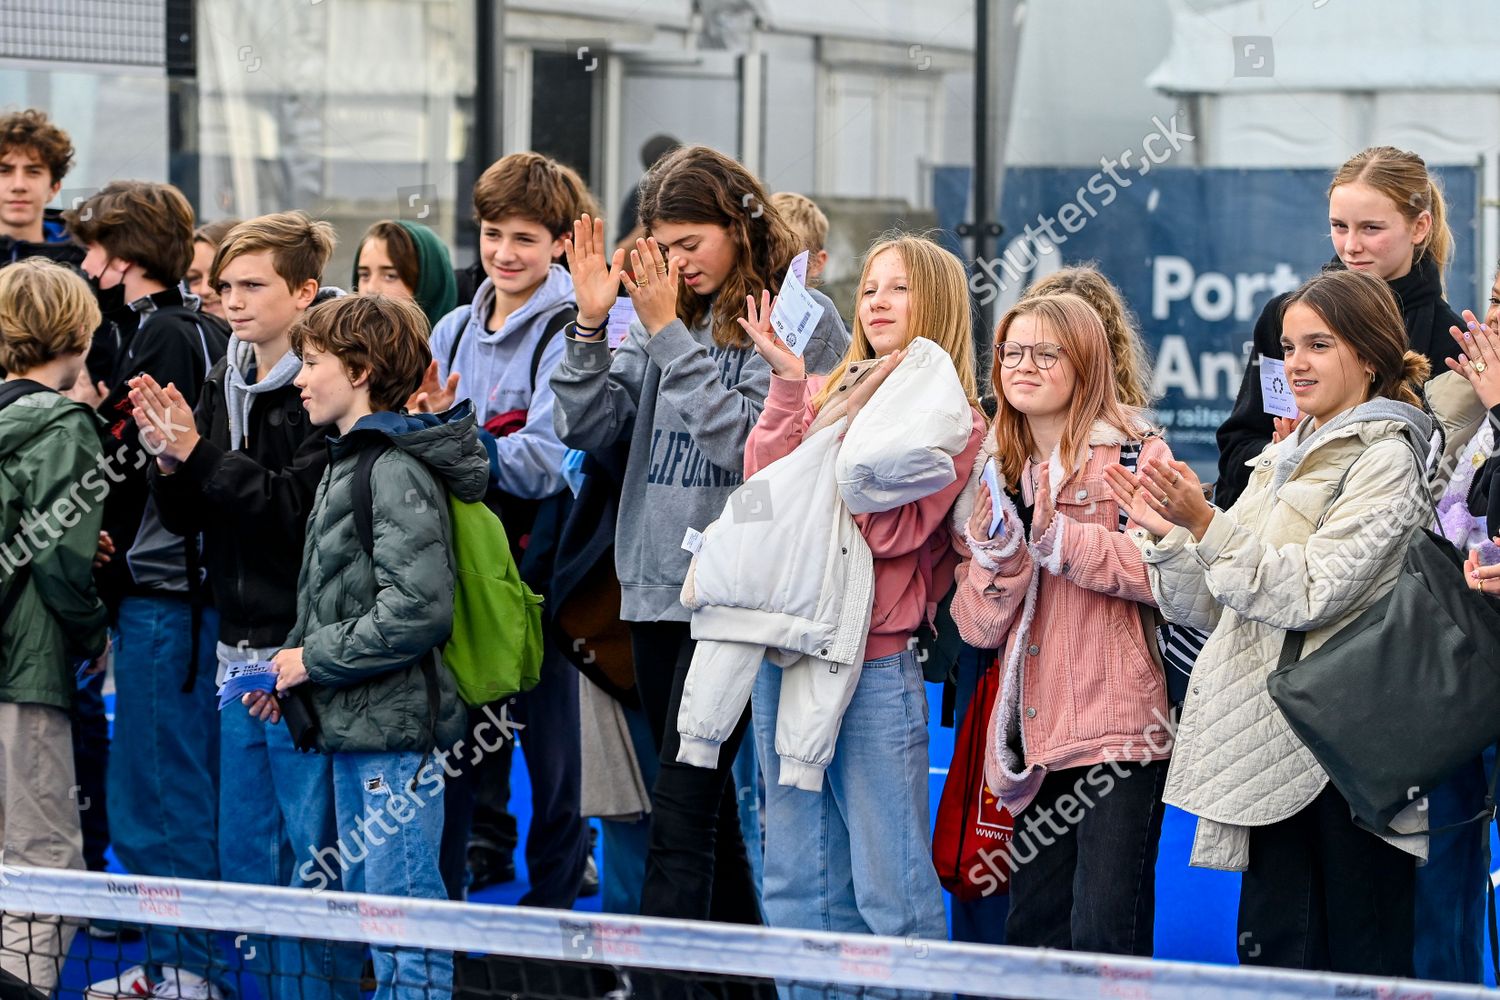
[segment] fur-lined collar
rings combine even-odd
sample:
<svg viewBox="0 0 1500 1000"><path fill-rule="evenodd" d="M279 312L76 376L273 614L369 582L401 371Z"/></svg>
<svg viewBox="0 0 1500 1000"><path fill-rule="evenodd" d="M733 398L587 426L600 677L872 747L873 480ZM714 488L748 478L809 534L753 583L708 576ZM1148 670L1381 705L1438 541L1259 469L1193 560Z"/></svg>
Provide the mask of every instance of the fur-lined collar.
<svg viewBox="0 0 1500 1000"><path fill-rule="evenodd" d="M983 457L975 463L969 482L955 503L951 522L953 529L960 538L971 515L985 461L998 458L997 428L993 424L982 440L981 450ZM1157 432L1145 419L1136 418L1137 435L1133 438L1128 437L1117 428L1102 420L1095 421L1091 428L1089 444L1090 448L1120 446L1132 439L1140 440ZM1075 470L1064 471L1064 463L1060 462L1059 450L1055 447L1048 464L1049 482L1052 496L1056 497ZM997 475L1003 490L1009 486L1002 475ZM1085 464L1092 455L1086 455ZM1032 465L1028 459L1027 469Z"/></svg>

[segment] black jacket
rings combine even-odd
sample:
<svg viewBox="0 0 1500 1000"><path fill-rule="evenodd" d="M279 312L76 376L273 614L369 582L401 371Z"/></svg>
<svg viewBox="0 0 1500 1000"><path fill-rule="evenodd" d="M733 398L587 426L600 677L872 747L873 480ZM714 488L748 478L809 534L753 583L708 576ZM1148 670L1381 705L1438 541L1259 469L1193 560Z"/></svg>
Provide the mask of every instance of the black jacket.
<svg viewBox="0 0 1500 1000"><path fill-rule="evenodd" d="M200 441L173 475L162 475L152 462L150 483L164 527L179 535L202 533L208 584L220 615L219 640L233 646L242 641L252 647L280 646L295 625L298 572L302 560L305 528L313 498L328 461L327 439L336 431L326 425L312 425L300 401L300 390L291 383L252 398L244 448L231 452L226 391L228 360L219 360L206 383L194 414Z"/></svg>
<svg viewBox="0 0 1500 1000"><path fill-rule="evenodd" d="M98 410L108 429L104 452L110 457L110 475L114 481L105 505L105 526L116 546L114 558L97 572L102 595L113 610L123 596L172 594L188 597L188 556L159 549L137 553L131 552L143 527L154 535L159 533L159 519L148 508L148 469L155 461L142 447L128 396L128 378L147 372L162 386L173 382L190 405L196 406L206 374L225 354L226 340L216 325L185 308L179 289L173 287L150 297L158 310L147 314L124 343L108 383L110 391Z"/></svg>
<svg viewBox="0 0 1500 1000"><path fill-rule="evenodd" d="M69 237L62 219L62 210L44 208L43 225L44 239L40 242L21 240L5 235L0 235L0 267L27 258L38 256L79 269L87 251Z"/></svg>
<svg viewBox="0 0 1500 1000"><path fill-rule="evenodd" d="M1280 343L1282 309L1288 294L1273 297L1263 309L1254 327L1252 362L1247 366L1231 415L1217 431L1219 458L1214 504L1221 509L1229 509L1248 484L1250 468L1245 464L1257 456L1271 440L1274 428L1273 417L1265 412L1259 376L1259 358L1265 356L1281 360L1284 356ZM1458 357L1459 349L1448 333L1449 326L1461 326L1460 320L1442 297L1440 274L1431 259L1424 257L1404 276L1388 283L1402 308L1410 349L1426 356L1431 361L1433 378L1447 371L1442 359ZM1343 263L1337 258L1324 267L1324 271L1344 269Z"/></svg>

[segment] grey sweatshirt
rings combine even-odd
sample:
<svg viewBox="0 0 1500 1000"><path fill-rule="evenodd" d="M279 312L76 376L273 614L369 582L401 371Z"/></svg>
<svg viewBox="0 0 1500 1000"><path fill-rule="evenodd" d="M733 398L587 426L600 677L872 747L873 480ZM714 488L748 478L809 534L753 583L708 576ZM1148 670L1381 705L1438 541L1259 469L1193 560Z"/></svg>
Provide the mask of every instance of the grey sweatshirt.
<svg viewBox="0 0 1500 1000"><path fill-rule="evenodd" d="M612 359L607 343L576 340L569 327L564 357L551 376L556 399L553 413L558 435L566 446L585 451L607 448L629 433L630 443L615 539L616 571L622 587L623 621L689 621L691 613L680 604L680 593L692 555L682 547L687 528L701 530L720 516L729 495L743 482L744 451L748 437L760 415L770 384L770 366L751 348L726 348L715 345L708 320L695 330L677 319L651 338L637 321ZM818 290L810 291L825 309L803 358L810 373L829 372L845 354L850 338L832 302Z"/></svg>

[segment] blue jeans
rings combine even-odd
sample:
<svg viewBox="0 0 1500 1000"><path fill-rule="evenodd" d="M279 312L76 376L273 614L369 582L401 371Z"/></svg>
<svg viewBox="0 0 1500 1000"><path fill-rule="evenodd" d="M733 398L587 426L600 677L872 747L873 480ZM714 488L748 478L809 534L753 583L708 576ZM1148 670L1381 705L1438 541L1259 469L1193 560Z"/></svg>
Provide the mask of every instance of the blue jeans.
<svg viewBox="0 0 1500 1000"><path fill-rule="evenodd" d="M221 795L219 805L219 829L226 832L219 845L220 870L224 881L321 889L338 882L338 865L318 871L315 849L335 843L331 757L297 752L285 724L268 724L252 717L241 703L228 704L221 712ZM236 942L245 967L256 977L260 995L275 1000L331 1000L335 997L357 998L363 947L323 941L253 936ZM240 649L219 645L219 657L223 663L269 659L275 649Z"/></svg>
<svg viewBox="0 0 1500 1000"><path fill-rule="evenodd" d="M196 680L189 692L182 689L187 679L191 638L191 610L185 598L131 597L121 602L115 639L115 719L107 791L113 846L120 864L131 874L213 880L219 877L215 805L218 800L219 717L215 682L217 612L204 609L198 639ZM224 986L226 965L213 946L212 932L150 924L145 926L146 965L154 975L165 965L207 977Z"/></svg>
<svg viewBox="0 0 1500 1000"><path fill-rule="evenodd" d="M601 819L600 823L603 846L603 869L601 873L603 912L635 915L640 912L640 902L649 843L650 816L646 814L634 820ZM644 785L647 789L654 785L659 767L658 753L649 722L642 709L622 706Z"/></svg>
<svg viewBox="0 0 1500 1000"><path fill-rule="evenodd" d="M764 905L770 926L945 940L947 935L941 889L931 860L928 782L928 706L921 669L911 650L866 662L841 726L821 792L813 793L779 784L779 758L775 750L776 719L781 685L781 668L763 661L752 696L756 742L766 787L766 846L764 864ZM842 991L813 987L781 990L784 996L842 997Z"/></svg>
<svg viewBox="0 0 1500 1000"><path fill-rule="evenodd" d="M347 891L445 901L448 897L439 869L439 855L444 812L441 782L433 784L432 777L442 778L442 769L432 756L409 751L331 754L339 852L348 866L343 882ZM453 980L453 952L384 946L371 946L376 988L373 1000L444 1000L451 995ZM420 766L424 780L415 781Z"/></svg>
<svg viewBox="0 0 1500 1000"><path fill-rule="evenodd" d="M1489 891L1489 824L1482 822L1431 836L1428 863L1416 869L1414 967L1417 978L1483 984L1486 961L1484 957L1486 901L1485 893ZM1484 756L1463 767L1429 795L1428 825L1436 827L1463 822L1481 810L1488 787L1488 767L1496 767L1493 747Z"/></svg>

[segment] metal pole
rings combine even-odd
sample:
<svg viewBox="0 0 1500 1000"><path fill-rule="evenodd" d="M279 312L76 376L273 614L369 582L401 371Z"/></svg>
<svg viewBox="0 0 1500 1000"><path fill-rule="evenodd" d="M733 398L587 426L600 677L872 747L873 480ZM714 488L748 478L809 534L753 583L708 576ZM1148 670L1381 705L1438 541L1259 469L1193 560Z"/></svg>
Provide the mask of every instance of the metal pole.
<svg viewBox="0 0 1500 1000"><path fill-rule="evenodd" d="M960 227L959 235L971 239L975 262L998 257L1003 228L998 220L1006 162L1007 135L1011 117L1020 40L1020 0L981 0L976 6L975 36L973 220ZM975 335L977 353L982 370L990 335L998 316L995 308L998 292L980 297Z"/></svg>

